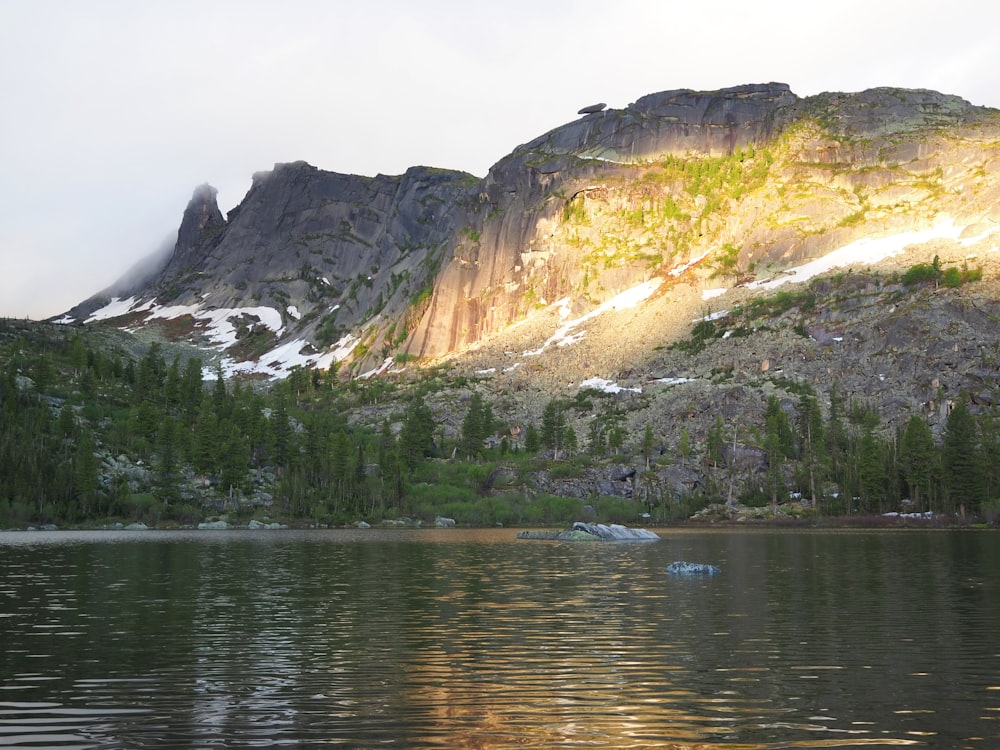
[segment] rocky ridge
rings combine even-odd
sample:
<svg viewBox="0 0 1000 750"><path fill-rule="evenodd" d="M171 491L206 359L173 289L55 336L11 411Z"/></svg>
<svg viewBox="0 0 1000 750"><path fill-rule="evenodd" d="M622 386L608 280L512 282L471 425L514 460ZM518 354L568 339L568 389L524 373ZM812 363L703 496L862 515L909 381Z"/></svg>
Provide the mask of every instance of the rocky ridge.
<svg viewBox="0 0 1000 750"><path fill-rule="evenodd" d="M338 361L354 374L385 366L387 358L440 357L462 351L543 314L548 304L568 297L575 313L592 310L624 291L653 278L688 287L694 297L711 288L765 277L859 238L930 225L944 212L968 227L995 225L1000 194L995 149L1000 132L997 113L933 91L888 89L800 98L782 83L739 86L714 92L670 91L645 96L623 109L591 112L513 150L480 179L464 173L415 166L400 176L363 177L325 172L300 161L257 174L244 200L223 219L210 186L199 186L185 212L173 254L155 280L115 293L132 295L127 322L132 328L151 322L149 305L226 310L243 338L226 353L234 360L263 358L280 345L294 343L316 363ZM85 320L109 301L102 293L71 310L67 319ZM275 310L281 324L266 331L253 311L262 307ZM188 320L191 339L199 339L197 320ZM184 335L185 326L175 323L170 335Z"/></svg>

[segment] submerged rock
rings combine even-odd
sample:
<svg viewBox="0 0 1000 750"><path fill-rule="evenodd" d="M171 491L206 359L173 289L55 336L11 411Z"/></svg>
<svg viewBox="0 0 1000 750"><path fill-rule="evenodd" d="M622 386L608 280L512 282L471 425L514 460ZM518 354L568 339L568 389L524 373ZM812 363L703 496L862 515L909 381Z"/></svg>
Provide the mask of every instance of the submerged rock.
<svg viewBox="0 0 1000 750"><path fill-rule="evenodd" d="M656 534L645 529L634 529L616 524L607 525L603 524L592 524L578 521L573 524L571 528L563 531L524 531L517 534L517 539L536 539L570 541L657 541L661 538Z"/></svg>
<svg viewBox="0 0 1000 750"><path fill-rule="evenodd" d="M694 563L683 561L676 561L668 565L666 569L668 573L676 575L715 575L721 572L719 568L711 564L699 563Z"/></svg>

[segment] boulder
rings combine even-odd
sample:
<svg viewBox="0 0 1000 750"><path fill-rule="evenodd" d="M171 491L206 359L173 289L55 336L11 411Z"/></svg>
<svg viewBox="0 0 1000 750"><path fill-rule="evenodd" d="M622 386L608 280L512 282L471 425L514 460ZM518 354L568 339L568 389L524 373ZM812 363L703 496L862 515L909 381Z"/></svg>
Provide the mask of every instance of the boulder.
<svg viewBox="0 0 1000 750"><path fill-rule="evenodd" d="M517 534L517 539L539 539L565 541L613 541L617 542L650 541L659 541L660 537L654 533L645 529L635 529L616 524L607 525L603 524L593 524L577 521L569 529L562 531L524 531Z"/></svg>

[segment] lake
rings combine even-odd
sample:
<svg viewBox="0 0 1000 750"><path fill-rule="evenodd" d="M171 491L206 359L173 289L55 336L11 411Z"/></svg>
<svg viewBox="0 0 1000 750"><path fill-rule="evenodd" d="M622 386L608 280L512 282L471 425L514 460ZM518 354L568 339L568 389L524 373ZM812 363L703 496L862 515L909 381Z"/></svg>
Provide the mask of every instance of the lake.
<svg viewBox="0 0 1000 750"><path fill-rule="evenodd" d="M515 530L369 530L293 531L0 532L0 746L78 748L361 747L450 748L638 747L755 749L897 746L1000 748L1000 534L986 531L853 531L657 530L663 541L648 543L574 543L515 539ZM717 577L676 577L664 570L673 560L712 563L723 570Z"/></svg>

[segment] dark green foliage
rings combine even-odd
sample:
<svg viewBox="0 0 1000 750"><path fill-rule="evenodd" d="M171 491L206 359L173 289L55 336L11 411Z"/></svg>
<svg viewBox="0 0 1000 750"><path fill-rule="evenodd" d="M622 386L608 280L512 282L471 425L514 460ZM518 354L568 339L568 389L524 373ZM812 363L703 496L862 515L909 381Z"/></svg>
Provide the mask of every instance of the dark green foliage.
<svg viewBox="0 0 1000 750"><path fill-rule="evenodd" d="M758 504L778 503L795 490L829 514L898 510L960 511L986 518L1000 492L1000 424L989 414L973 415L963 401L955 405L939 446L924 421L915 416L891 434L874 405L855 398L848 407L834 384L825 398L802 379L770 378L784 393L768 399L761 425L727 424L719 418L707 433L690 435L684 426L660 436L651 426L628 437L633 449L651 459L661 444L676 444L675 461L700 461L728 479L724 448L735 439L765 449L768 462L740 488L706 485L700 494L667 495L650 471L641 500L613 498L565 499L533 494L532 476L543 469L553 480L572 479L589 469L607 466L606 455L623 447L627 403L588 391L547 403L538 424L527 424L523 451L507 443L492 449L484 440L498 430L492 406L478 393L470 397L458 436L451 438L429 405L444 390L460 386L442 370L428 370L416 396L394 408L388 403L405 384L380 381L344 383L316 371L300 370L266 389L216 375L204 384L200 360L167 357L163 347L150 347L137 356L95 345L88 332L62 330L30 342L5 334L0 323L0 525L100 523L125 518L155 523L193 523L225 512L244 519L267 497L265 513L273 517L344 524L408 514L427 520L442 514L467 524L560 524L581 518L585 504L597 509L596 520L634 523L641 508L660 520L678 518L725 494ZM382 409L376 429L348 423L347 409L360 406ZM578 437L570 419L586 425L587 454L574 453ZM119 457L141 476L109 470ZM714 337L724 325L706 321L699 333ZM793 297L772 299L770 312L793 304ZM552 455L534 455L544 445Z"/></svg>
<svg viewBox="0 0 1000 750"><path fill-rule="evenodd" d="M399 438L399 444L400 456L407 467L413 471L422 460L433 455L435 450L433 434L435 426L433 415L421 396L417 394L410 402Z"/></svg>
<svg viewBox="0 0 1000 750"><path fill-rule="evenodd" d="M706 318L699 321L693 326L690 336L686 339L675 342L669 348L679 350L692 355L701 352L711 340L721 337L725 331L715 320Z"/></svg>
<svg viewBox="0 0 1000 750"><path fill-rule="evenodd" d="M484 441L494 433L494 418L491 405L486 402L479 393L473 393L470 399L468 410L462 424L459 449L462 455L470 459L481 457L485 448Z"/></svg>
<svg viewBox="0 0 1000 750"><path fill-rule="evenodd" d="M903 285L912 286L927 283L938 283L941 278L941 271L937 256L936 255L933 264L919 263L912 266L904 273L902 280Z"/></svg>
<svg viewBox="0 0 1000 750"><path fill-rule="evenodd" d="M534 424L529 424L525 431L524 447L527 452L536 454L541 447L541 436Z"/></svg>
<svg viewBox="0 0 1000 750"><path fill-rule="evenodd" d="M913 415L908 421L900 439L900 465L902 476L910 491L910 498L913 502L915 510L921 511L929 507L938 470L938 452L930 429L925 421L917 415Z"/></svg>
<svg viewBox="0 0 1000 750"><path fill-rule="evenodd" d="M553 451L554 460L559 460L561 451L571 452L577 447L576 433L567 419L568 402L558 399L548 401L543 411L541 432L540 436L542 446Z"/></svg>
<svg viewBox="0 0 1000 750"><path fill-rule="evenodd" d="M978 450L978 442L975 422L971 413L964 402L960 401L955 404L947 419L942 452L942 476L944 489L951 508L962 510L977 510L984 500L985 477Z"/></svg>
<svg viewBox="0 0 1000 750"><path fill-rule="evenodd" d="M795 450L795 437L791 422L787 413L783 409L779 400L776 396L772 395L768 397L765 418L765 430L771 450L768 451L770 460L772 450L775 452L775 458L790 458L794 456Z"/></svg>
<svg viewBox="0 0 1000 750"><path fill-rule="evenodd" d="M915 286L923 284L941 285L951 288L956 288L970 282L979 281L982 277L982 268L971 269L965 264L960 268L953 266L943 270L939 257L935 256L932 263L918 263L907 269L902 278L902 283L907 286Z"/></svg>

